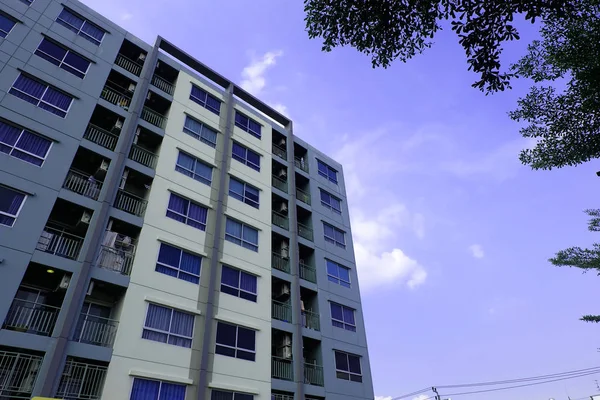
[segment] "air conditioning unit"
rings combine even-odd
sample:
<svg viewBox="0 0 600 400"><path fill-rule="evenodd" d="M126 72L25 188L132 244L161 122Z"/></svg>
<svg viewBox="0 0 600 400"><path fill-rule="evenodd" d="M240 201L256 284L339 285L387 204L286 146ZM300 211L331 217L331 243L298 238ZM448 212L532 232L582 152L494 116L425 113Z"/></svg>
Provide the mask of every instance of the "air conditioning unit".
<svg viewBox="0 0 600 400"><path fill-rule="evenodd" d="M282 345L285 346L292 346L292 337L289 335L285 335L283 336Z"/></svg>
<svg viewBox="0 0 600 400"><path fill-rule="evenodd" d="M146 57L146 54L144 53L140 53L140 55L138 57L138 61L143 61L141 62L145 61Z"/></svg>
<svg viewBox="0 0 600 400"><path fill-rule="evenodd" d="M127 169L125 169L123 173L119 187L119 189L124 189L128 176L129 170Z"/></svg>
<svg viewBox="0 0 600 400"><path fill-rule="evenodd" d="M117 119L114 124L113 129L119 130L122 129L123 125L123 121L119 119Z"/></svg>
<svg viewBox="0 0 600 400"><path fill-rule="evenodd" d="M59 284L59 288L65 290L69 287L70 282L70 278L69 276L65 274L62 278Z"/></svg>
<svg viewBox="0 0 600 400"><path fill-rule="evenodd" d="M82 215L79 222L81 223L88 224L90 223L92 216L91 212L85 211L82 214Z"/></svg>
<svg viewBox="0 0 600 400"><path fill-rule="evenodd" d="M288 207L286 203L281 203L280 208L280 213L287 213L288 209Z"/></svg>
<svg viewBox="0 0 600 400"><path fill-rule="evenodd" d="M286 178L287 176L287 170L284 168L283 168L279 171L278 176L281 178Z"/></svg>
<svg viewBox="0 0 600 400"><path fill-rule="evenodd" d="M281 256L284 259L288 259L289 257L289 251L287 246L285 247L284 248L282 244L281 253L280 252Z"/></svg>
<svg viewBox="0 0 600 400"><path fill-rule="evenodd" d="M284 347L282 350L282 358L287 360L292 359L292 351L291 347Z"/></svg>
<svg viewBox="0 0 600 400"><path fill-rule="evenodd" d="M86 296L91 296L94 288L94 282L92 279L89 284L88 289L86 293Z"/></svg>
<svg viewBox="0 0 600 400"><path fill-rule="evenodd" d="M285 283L284 282L281 286L281 290L280 291L279 296L289 295L290 293L290 288L289 284Z"/></svg>
<svg viewBox="0 0 600 400"><path fill-rule="evenodd" d="M149 90L146 97L146 100L151 100L152 94L151 90L150 92Z"/></svg>
<svg viewBox="0 0 600 400"><path fill-rule="evenodd" d="M128 91L130 92L134 92L136 87L136 85L132 83L130 83L128 87Z"/></svg>
<svg viewBox="0 0 600 400"><path fill-rule="evenodd" d="M107 171L109 166L109 162L106 160L102 160L100 167L100 170Z"/></svg>
<svg viewBox="0 0 600 400"><path fill-rule="evenodd" d="M279 143L279 146L285 148L286 144L286 139L284 138L282 138Z"/></svg>

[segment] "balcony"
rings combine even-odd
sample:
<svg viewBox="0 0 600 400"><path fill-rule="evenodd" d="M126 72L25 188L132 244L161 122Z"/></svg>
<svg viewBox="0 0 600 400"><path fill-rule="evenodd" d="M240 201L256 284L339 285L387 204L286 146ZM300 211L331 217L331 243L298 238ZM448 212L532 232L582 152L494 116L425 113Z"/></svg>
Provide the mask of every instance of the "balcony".
<svg viewBox="0 0 600 400"><path fill-rule="evenodd" d="M126 191L122 189L119 189L115 200L114 207L121 210L139 217L143 217L146 209L147 204L147 200Z"/></svg>
<svg viewBox="0 0 600 400"><path fill-rule="evenodd" d="M272 318L282 321L292 323L292 309L290 304L285 303L274 300L272 300Z"/></svg>
<svg viewBox="0 0 600 400"><path fill-rule="evenodd" d="M6 318L4 322L4 329L8 329L21 332L44 336L51 336L61 307L50 306L45 304L41 304L33 301L24 300L15 298L9 310Z"/></svg>
<svg viewBox="0 0 600 400"><path fill-rule="evenodd" d="M146 121L153 125L163 129L166 125L167 117L145 106L142 111L141 118Z"/></svg>
<svg viewBox="0 0 600 400"><path fill-rule="evenodd" d="M105 231L104 236L98 257L95 263L97 267L113 271L123 275L130 275L136 249L135 240L131 236L110 230ZM112 222L108 224L113 225Z"/></svg>
<svg viewBox="0 0 600 400"><path fill-rule="evenodd" d="M118 321L115 320L82 313L79 318L79 319L74 339L77 342L85 343L105 347L112 347L116 334L118 326Z"/></svg>
<svg viewBox="0 0 600 400"><path fill-rule="evenodd" d="M110 132L92 124L89 124L85 132L83 137L88 140L97 144L112 151L114 151L118 140L118 136Z"/></svg>
<svg viewBox="0 0 600 400"><path fill-rule="evenodd" d="M304 363L304 376L305 384L309 384L319 386L324 386L323 368L322 366L310 363Z"/></svg>
<svg viewBox="0 0 600 400"><path fill-rule="evenodd" d="M121 54L118 54L116 59L115 64L129 72L139 77L141 73L143 66Z"/></svg>
<svg viewBox="0 0 600 400"><path fill-rule="evenodd" d="M299 263L299 272L300 278L313 283L316 283L316 268L310 265L306 264L301 261Z"/></svg>
<svg viewBox="0 0 600 400"><path fill-rule="evenodd" d="M277 176L273 175L272 178L272 186L286 193L288 192L288 186L286 181L282 179Z"/></svg>
<svg viewBox="0 0 600 400"><path fill-rule="evenodd" d="M151 84L166 93L172 96L174 94L175 84L178 77L179 71L160 59L155 66L155 70L153 76L151 80Z"/></svg>
<svg viewBox="0 0 600 400"><path fill-rule="evenodd" d="M64 188L78 194L92 199L97 201L102 188L102 183L106 175L110 162L99 155L83 147L79 147L71 165L70 169L63 184Z"/></svg>
<svg viewBox="0 0 600 400"><path fill-rule="evenodd" d="M129 155L130 159L139 163L149 168L154 169L158 158L156 154L144 148L137 144L132 144L132 146Z"/></svg>
<svg viewBox="0 0 600 400"><path fill-rule="evenodd" d="M139 47L128 40L124 40L115 61L115 64L136 76L140 77L143 67L143 65L147 55L148 54Z"/></svg>
<svg viewBox="0 0 600 400"><path fill-rule="evenodd" d="M281 358L273 356L272 359L272 377L279 379L293 381L293 368L292 359Z"/></svg>
<svg viewBox="0 0 600 400"><path fill-rule="evenodd" d="M294 143L294 161L295 167L309 174L308 156L307 149L297 143Z"/></svg>
<svg viewBox="0 0 600 400"><path fill-rule="evenodd" d="M294 394L292 393L287 394L281 393L276 393L272 392L271 396L271 400L294 400Z"/></svg>
<svg viewBox="0 0 600 400"><path fill-rule="evenodd" d="M302 170L307 173L309 173L308 164L303 158L295 157L294 159L294 163L296 167Z"/></svg>
<svg viewBox="0 0 600 400"><path fill-rule="evenodd" d="M298 235L310 241L314 241L314 237L312 228L308 227L308 226L298 222Z"/></svg>
<svg viewBox="0 0 600 400"><path fill-rule="evenodd" d="M290 267L289 258L284 258L281 254L274 252L272 254L272 268L274 268L282 271L288 273L290 273Z"/></svg>
<svg viewBox="0 0 600 400"><path fill-rule="evenodd" d="M124 110L128 110L131 103L131 100L136 87L135 83L128 78L112 69L101 93L100 97L108 102L124 109Z"/></svg>
<svg viewBox="0 0 600 400"><path fill-rule="evenodd" d="M2 377L0 380L0 399L30 399L35 385L43 357L42 356L13 351L9 349L2 349L0 352L0 373Z"/></svg>
<svg viewBox="0 0 600 400"><path fill-rule="evenodd" d="M164 92L170 95L173 95L175 86L171 83L157 75L153 75L151 82L151 84L158 88Z"/></svg>
<svg viewBox="0 0 600 400"><path fill-rule="evenodd" d="M308 205L311 205L311 198L309 193L299 188L296 188L296 197L298 200L303 202Z"/></svg>
<svg viewBox="0 0 600 400"><path fill-rule="evenodd" d="M100 400L102 397L102 391L107 371L107 367L103 365L93 364L80 361L72 357L68 357L63 371L56 395L57 398L66 399L91 400Z"/></svg>
<svg viewBox="0 0 600 400"><path fill-rule="evenodd" d="M287 160L287 151L283 148L274 143L272 145L272 153L277 156L284 160Z"/></svg>
<svg viewBox="0 0 600 400"><path fill-rule="evenodd" d="M79 236L66 232L67 228L61 227L59 223L49 221L38 241L36 249L45 252L69 259L76 260L79 256L84 241L84 237Z"/></svg>
<svg viewBox="0 0 600 400"><path fill-rule="evenodd" d="M289 230L289 220L287 216L282 214L275 211L273 211L272 214L272 221L273 225L279 226L281 228L285 230Z"/></svg>
<svg viewBox="0 0 600 400"><path fill-rule="evenodd" d="M94 178L87 174L71 169L67 174L63 187L73 192L95 200L98 199L102 186L102 182L96 181Z"/></svg>
<svg viewBox="0 0 600 400"><path fill-rule="evenodd" d="M310 329L317 331L320 331L320 318L318 313L308 310L302 310L302 314L303 324L304 327Z"/></svg>

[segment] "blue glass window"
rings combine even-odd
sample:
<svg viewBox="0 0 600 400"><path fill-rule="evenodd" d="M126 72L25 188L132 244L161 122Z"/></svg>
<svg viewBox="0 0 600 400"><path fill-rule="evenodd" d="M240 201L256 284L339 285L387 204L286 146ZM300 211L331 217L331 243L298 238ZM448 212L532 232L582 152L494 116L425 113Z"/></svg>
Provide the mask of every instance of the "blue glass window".
<svg viewBox="0 0 600 400"><path fill-rule="evenodd" d="M0 225L4 225L10 227L12 227L18 216L27 196L22 193L4 186L0 186Z"/></svg>
<svg viewBox="0 0 600 400"><path fill-rule="evenodd" d="M21 74L17 79L10 90L9 93L54 114L64 118L67 114L73 99L73 97L64 93L49 85Z"/></svg>
<svg viewBox="0 0 600 400"><path fill-rule="evenodd" d="M257 153L233 141L232 150L232 158L240 162L257 171L260 171L260 155Z"/></svg>
<svg viewBox="0 0 600 400"><path fill-rule="evenodd" d="M216 337L216 346L215 353L226 356L233 357L250 361L255 361L256 352L255 345L255 331L250 329L239 326L221 322L218 321Z"/></svg>
<svg viewBox="0 0 600 400"><path fill-rule="evenodd" d="M259 208L259 189L255 188L255 187L234 178L230 177L229 195L232 197L237 199L256 208Z"/></svg>
<svg viewBox="0 0 600 400"><path fill-rule="evenodd" d="M330 209L334 212L340 214L341 214L341 200L328 192L322 189L320 189L320 193L321 201L322 205Z"/></svg>
<svg viewBox="0 0 600 400"><path fill-rule="evenodd" d="M217 132L191 117L186 115L186 119L184 125L183 132L210 146L214 148L216 147L217 137Z"/></svg>
<svg viewBox="0 0 600 400"><path fill-rule="evenodd" d="M71 50L47 38L44 38L34 53L55 65L63 69L80 78L84 78L90 65L90 61Z"/></svg>
<svg viewBox="0 0 600 400"><path fill-rule="evenodd" d="M326 260L326 266L327 270L328 280L335 283L348 288L351 286L350 279L350 272L349 268L347 268L330 260Z"/></svg>
<svg viewBox="0 0 600 400"><path fill-rule="evenodd" d="M336 228L329 224L323 222L324 230L324 237L325 241L336 245L339 247L346 248L345 239L345 232L337 228Z"/></svg>
<svg viewBox="0 0 600 400"><path fill-rule="evenodd" d="M155 271L192 283L199 284L201 269L202 257L192 254L175 247L162 243L161 243Z"/></svg>
<svg viewBox="0 0 600 400"><path fill-rule="evenodd" d="M258 230L254 228L233 219L227 218L226 221L226 227L225 240L229 241L256 252L258 251Z"/></svg>
<svg viewBox="0 0 600 400"><path fill-rule="evenodd" d="M330 304L332 321L333 326L348 330L354 332L356 331L355 314L355 310L351 308L335 303L331 302Z"/></svg>
<svg viewBox="0 0 600 400"><path fill-rule="evenodd" d="M205 108L219 116L220 112L221 102L216 98L197 86L192 84L190 99Z"/></svg>
<svg viewBox="0 0 600 400"><path fill-rule="evenodd" d="M1 12L0 13L0 37L4 38L8 35L15 25L16 21L12 18L5 14Z"/></svg>
<svg viewBox="0 0 600 400"><path fill-rule="evenodd" d="M0 120L0 152L4 153L37 166L41 166L50 150L52 143L51 141L26 130L10 125Z"/></svg>
<svg viewBox="0 0 600 400"><path fill-rule="evenodd" d="M334 169L325 163L319 160L317 160L318 166L318 174L326 178L330 181L336 184L338 183L337 174L337 170Z"/></svg>
<svg viewBox="0 0 600 400"><path fill-rule="evenodd" d="M161 306L154 304L149 304L145 321L142 338L183 347L191 348L193 335L194 315L176 310L168 307Z"/></svg>
<svg viewBox="0 0 600 400"><path fill-rule="evenodd" d="M179 153L176 165L176 171L180 172L198 181L210 186L212 181L212 167L204 163L198 159L179 150Z"/></svg>
<svg viewBox="0 0 600 400"><path fill-rule="evenodd" d="M242 271L223 265L222 267L221 286L221 292L222 292L251 301L256 302L257 298L257 277Z"/></svg>
<svg viewBox="0 0 600 400"><path fill-rule="evenodd" d="M253 400L254 396L251 394L236 392L216 390L213 389L211 392L211 400ZM272 400L276 399L272 395Z"/></svg>
<svg viewBox="0 0 600 400"><path fill-rule="evenodd" d="M167 209L166 216L173 219L198 229L204 231L205 231L208 212L208 208L200 205L173 193L171 193Z"/></svg>
<svg viewBox="0 0 600 400"><path fill-rule="evenodd" d="M355 382L362 382L362 375L360 361L360 356L335 350L334 353L335 353L336 375L338 379L348 380Z"/></svg>
<svg viewBox="0 0 600 400"><path fill-rule="evenodd" d="M256 121L241 113L236 110L235 119L235 125L254 136L260 139L261 137L261 125Z"/></svg>
<svg viewBox="0 0 600 400"><path fill-rule="evenodd" d="M133 385L131 393L130 400L185 400L186 386L162 381L134 378Z"/></svg>
<svg viewBox="0 0 600 400"><path fill-rule="evenodd" d="M83 37L96 45L100 45L106 32L106 31L70 10L65 8L62 11L58 16L56 22L62 25L68 29Z"/></svg>

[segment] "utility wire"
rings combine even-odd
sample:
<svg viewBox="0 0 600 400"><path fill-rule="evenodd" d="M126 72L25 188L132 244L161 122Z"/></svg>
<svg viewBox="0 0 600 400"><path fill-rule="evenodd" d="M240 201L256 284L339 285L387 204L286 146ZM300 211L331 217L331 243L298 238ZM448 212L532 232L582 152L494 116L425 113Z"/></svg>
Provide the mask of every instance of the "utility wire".
<svg viewBox="0 0 600 400"><path fill-rule="evenodd" d="M421 390L407 394L397 397L390 399L393 400L399 400L410 397L415 396L416 396L425 392L427 392L431 390L431 387L428 387ZM436 397L434 396L433 396L429 398L430 399ZM429 399L424 399L424 400L428 400Z"/></svg>

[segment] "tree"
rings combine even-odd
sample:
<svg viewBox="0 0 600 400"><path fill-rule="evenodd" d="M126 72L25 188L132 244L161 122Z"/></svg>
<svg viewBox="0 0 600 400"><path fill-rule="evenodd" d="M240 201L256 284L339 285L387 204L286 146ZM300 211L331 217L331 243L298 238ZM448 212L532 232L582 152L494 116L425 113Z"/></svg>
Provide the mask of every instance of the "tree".
<svg viewBox="0 0 600 400"><path fill-rule="evenodd" d="M564 18L574 13L582 0L304 0L306 29L310 38L321 38L323 42L322 51L330 51L336 47L349 45L371 56L373 67L387 67L396 59L405 62L431 46L435 34L442 29L442 21L449 21L466 53L469 69L481 76L472 86L488 93L510 89L510 79L515 76L513 72L502 72L500 58L503 42L519 39L518 31L513 25L514 14L519 14L532 23L537 19Z"/></svg>
<svg viewBox="0 0 600 400"><path fill-rule="evenodd" d="M594 269L600 276L600 243L594 243L591 249L587 248L583 249L579 247L573 247L557 252L555 256L549 260L554 266L563 266L574 267L583 269L584 273ZM590 217L588 224L588 230L595 232L600 231L600 209L584 210ZM600 322L600 315L584 315L581 319L587 322Z"/></svg>
<svg viewBox="0 0 600 400"><path fill-rule="evenodd" d="M532 87L527 95L518 101L518 108L509 115L513 120L525 122L529 124L520 131L523 137L536 139L535 148L522 150L519 160L535 169L548 170L565 166L573 166L600 157L600 0L581 0L579 12L568 19L561 19L554 16L549 16L541 30L541 40L534 41L528 48L528 53L511 69L515 74L533 80L537 85Z"/></svg>

